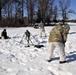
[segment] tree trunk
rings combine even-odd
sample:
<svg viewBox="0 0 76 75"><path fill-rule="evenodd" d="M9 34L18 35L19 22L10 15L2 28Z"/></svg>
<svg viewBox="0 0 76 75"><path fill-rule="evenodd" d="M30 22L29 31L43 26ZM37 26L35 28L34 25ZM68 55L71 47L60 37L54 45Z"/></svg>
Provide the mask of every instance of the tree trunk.
<svg viewBox="0 0 76 75"><path fill-rule="evenodd" d="M0 21L1 19L1 0L0 1Z"/></svg>
<svg viewBox="0 0 76 75"><path fill-rule="evenodd" d="M0 21L2 17L1 14L1 7L0 9Z"/></svg>

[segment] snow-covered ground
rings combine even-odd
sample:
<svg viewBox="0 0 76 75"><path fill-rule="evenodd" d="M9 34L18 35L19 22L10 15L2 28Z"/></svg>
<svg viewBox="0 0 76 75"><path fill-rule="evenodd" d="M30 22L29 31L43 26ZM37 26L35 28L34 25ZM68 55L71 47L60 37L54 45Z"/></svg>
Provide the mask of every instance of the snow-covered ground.
<svg viewBox="0 0 76 75"><path fill-rule="evenodd" d="M72 23L69 23L70 27L71 28L69 33L68 36L68 37L65 48L66 53L66 57L67 63L61 64L59 64L59 58L57 50L57 48L54 52L53 56L53 60L50 62L45 61L47 60L47 57L48 53L47 55L48 50L47 49L47 45L48 36L50 31L53 27L50 26L46 27L45 28L47 36L47 37L44 37L40 38L39 35L39 29L35 29L31 27L19 28L7 28L6 27L7 31L9 37L10 35L11 39L3 40L5 39L0 39L0 75L76 75L76 24ZM26 43L27 45L25 38L23 38L23 42L21 44L20 42L24 33L27 29L28 29L31 33L37 40L35 40L31 35L31 40L35 45L37 41L38 40L39 40L41 45L42 44L46 47L39 48L33 47L35 46L26 47ZM0 33L1 35L1 31L5 28L0 28Z"/></svg>

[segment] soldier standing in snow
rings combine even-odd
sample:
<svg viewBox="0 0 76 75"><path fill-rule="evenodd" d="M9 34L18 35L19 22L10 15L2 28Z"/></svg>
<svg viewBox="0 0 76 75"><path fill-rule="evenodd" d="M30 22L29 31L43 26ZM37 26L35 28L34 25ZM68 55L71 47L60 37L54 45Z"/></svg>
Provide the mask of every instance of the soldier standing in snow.
<svg viewBox="0 0 76 75"><path fill-rule="evenodd" d="M6 29L4 29L1 34L1 38L5 39L9 39L10 37L7 36L7 34Z"/></svg>
<svg viewBox="0 0 76 75"><path fill-rule="evenodd" d="M64 50L65 46L65 43L67 39L67 35L70 29L69 25L64 25L63 27L62 23L57 24L59 25L55 25L57 26L53 28L50 33L48 41L49 43L48 42L48 47L49 53L48 51L49 55L48 53L49 56L47 61L50 62L51 62L54 49L56 48L54 47L58 47L58 50L60 58L60 63L65 63L66 62L65 49Z"/></svg>
<svg viewBox="0 0 76 75"><path fill-rule="evenodd" d="M25 36L26 34L26 39L28 44L28 48L29 46L30 36L30 32L27 30L26 29Z"/></svg>
<svg viewBox="0 0 76 75"><path fill-rule="evenodd" d="M44 27L44 23L43 25L42 20L39 25L40 31L40 36L41 38L43 34L46 38L46 36Z"/></svg>

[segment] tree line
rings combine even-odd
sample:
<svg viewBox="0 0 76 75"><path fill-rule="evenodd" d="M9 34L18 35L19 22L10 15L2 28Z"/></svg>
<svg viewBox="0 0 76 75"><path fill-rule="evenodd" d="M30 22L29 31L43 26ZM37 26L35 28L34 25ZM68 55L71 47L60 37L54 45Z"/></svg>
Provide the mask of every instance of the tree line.
<svg viewBox="0 0 76 75"><path fill-rule="evenodd" d="M30 25L30 26L34 24L35 23L39 23L41 20L45 25L45 23L49 23L48 24L53 21L56 22L59 20L57 19L61 19L64 24L69 18L69 13L75 14L75 12L71 9L69 9L71 1L70 3L70 0L58 0L58 4L60 5L57 5L55 4L56 0L0 0L0 26L11 26L9 27L14 26L26 26Z"/></svg>

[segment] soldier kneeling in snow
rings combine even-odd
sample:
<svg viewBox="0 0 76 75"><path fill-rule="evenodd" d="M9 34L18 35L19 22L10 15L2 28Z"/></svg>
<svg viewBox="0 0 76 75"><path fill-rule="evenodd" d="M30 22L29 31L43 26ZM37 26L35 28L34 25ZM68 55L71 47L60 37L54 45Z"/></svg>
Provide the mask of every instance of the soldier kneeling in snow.
<svg viewBox="0 0 76 75"><path fill-rule="evenodd" d="M11 38L7 36L7 34L6 29L4 29L1 34L1 40L2 38L4 39L8 39Z"/></svg>

